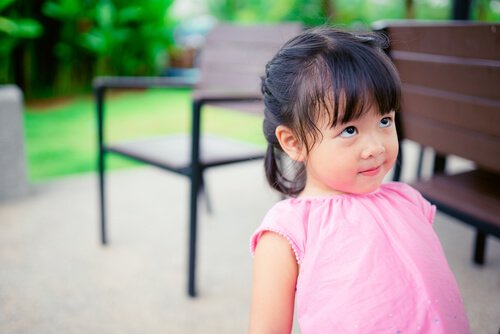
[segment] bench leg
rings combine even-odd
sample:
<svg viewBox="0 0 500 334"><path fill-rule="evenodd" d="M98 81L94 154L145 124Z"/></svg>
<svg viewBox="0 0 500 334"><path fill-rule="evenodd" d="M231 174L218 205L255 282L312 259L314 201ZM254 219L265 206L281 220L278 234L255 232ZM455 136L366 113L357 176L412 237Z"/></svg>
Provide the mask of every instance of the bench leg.
<svg viewBox="0 0 500 334"><path fill-rule="evenodd" d="M474 263L479 264L477 265L482 265L485 263L484 262L486 243L487 234L483 232L478 229L476 235L475 245L474 258Z"/></svg>
<svg viewBox="0 0 500 334"><path fill-rule="evenodd" d="M200 177L199 194L199 195L204 197L205 202L207 210L208 213L211 214L213 213L213 208L212 203L209 196L204 177L203 173Z"/></svg>
<svg viewBox="0 0 500 334"><path fill-rule="evenodd" d="M196 297L196 263L197 223L198 200L199 188L200 185L199 180L199 176L192 176L191 182L190 205L189 237L188 248L188 295L191 297Z"/></svg>
<svg viewBox="0 0 500 334"><path fill-rule="evenodd" d="M105 182L106 184L105 177L105 153L101 151L98 158L99 180L99 191L100 225L100 230L101 244L106 245L108 241L107 239L106 218L106 212L105 189Z"/></svg>

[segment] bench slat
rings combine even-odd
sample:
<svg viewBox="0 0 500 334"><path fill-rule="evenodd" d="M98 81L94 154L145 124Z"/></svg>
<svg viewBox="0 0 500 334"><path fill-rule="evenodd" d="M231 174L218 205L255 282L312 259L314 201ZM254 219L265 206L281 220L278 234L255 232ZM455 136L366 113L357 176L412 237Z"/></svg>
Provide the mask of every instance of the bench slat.
<svg viewBox="0 0 500 334"><path fill-rule="evenodd" d="M386 25L391 27L391 49L394 50L414 52L429 53L439 55L497 60L500 53L500 43L498 39L498 35L500 31L500 23L458 22L418 23L392 23L388 21ZM380 26L385 24L383 21Z"/></svg>
<svg viewBox="0 0 500 334"><path fill-rule="evenodd" d="M423 118L413 114L405 114L404 121L402 122L404 138L418 142L422 145L434 148L437 152L445 155L450 154L454 154L473 161L480 166L500 173L500 142L487 135L476 132L468 132L458 128L449 126L444 123L431 122L428 118Z"/></svg>
<svg viewBox="0 0 500 334"><path fill-rule="evenodd" d="M265 65L274 55L285 41L296 35L302 30L299 24L262 25L240 26L219 24L209 33L202 53L199 62L201 76L198 86L200 90L245 91L260 93L260 76L264 73Z"/></svg>
<svg viewBox="0 0 500 334"><path fill-rule="evenodd" d="M251 42L251 45L266 44L276 45L276 43L283 43L297 34L302 28L300 24L294 23L281 23L278 25L271 24L247 25L242 25L238 26L233 24L218 23L213 29L206 37L206 45L217 45L218 43L225 42L239 43L248 46L247 42Z"/></svg>
<svg viewBox="0 0 500 334"><path fill-rule="evenodd" d="M415 85L420 85L429 88L433 88L466 95L479 97L496 100L500 100L500 89L498 85L498 78L500 78L500 61L492 61L473 63L467 62L465 59L461 62L446 63L429 60L412 60L393 58L394 62L399 72L402 82Z"/></svg>
<svg viewBox="0 0 500 334"><path fill-rule="evenodd" d="M438 205L439 209L450 210L457 210L453 208L459 208L461 214L466 215L490 233L500 237L500 193L497 191L500 187L500 175L480 170L473 171L452 175L436 175L430 180L413 183L412 185L422 193L427 198Z"/></svg>
<svg viewBox="0 0 500 334"><path fill-rule="evenodd" d="M451 93L444 91L424 88L424 87L405 84L403 88L404 99L402 108L406 114L414 114L420 117L428 118L432 121L446 124L492 136L498 136L500 123L500 101L491 100ZM478 114L482 116L477 117Z"/></svg>

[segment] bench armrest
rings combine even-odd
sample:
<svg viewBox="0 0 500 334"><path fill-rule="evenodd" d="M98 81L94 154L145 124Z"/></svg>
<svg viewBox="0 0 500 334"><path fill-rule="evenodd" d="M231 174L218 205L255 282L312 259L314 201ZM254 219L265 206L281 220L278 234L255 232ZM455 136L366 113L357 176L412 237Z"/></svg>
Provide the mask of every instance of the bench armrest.
<svg viewBox="0 0 500 334"><path fill-rule="evenodd" d="M231 102L253 102L262 100L262 96L259 92L239 91L234 91L198 90L193 92L193 100L201 105L208 103Z"/></svg>
<svg viewBox="0 0 500 334"><path fill-rule="evenodd" d="M191 88L197 83L197 80L193 78L175 77L136 77L104 76L102 77L96 77L93 81L93 86L95 90L99 90L109 88L139 88L162 87Z"/></svg>

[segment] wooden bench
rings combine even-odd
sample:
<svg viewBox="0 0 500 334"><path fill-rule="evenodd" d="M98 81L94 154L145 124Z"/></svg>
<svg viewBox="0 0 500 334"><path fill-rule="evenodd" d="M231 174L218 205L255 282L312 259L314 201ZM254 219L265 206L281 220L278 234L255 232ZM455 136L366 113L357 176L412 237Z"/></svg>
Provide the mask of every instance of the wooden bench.
<svg viewBox="0 0 500 334"><path fill-rule="evenodd" d="M461 22L421 23L413 21L407 22L376 22L375 30L382 31L391 39L389 53L401 76L403 101L399 119L400 139L408 139L433 150L436 154L434 161L434 174L429 178L420 178L413 185L441 211L473 226L477 231L474 260L478 264L483 264L487 235L500 237L500 23ZM475 166L473 170L452 174L446 167L446 158L450 154L473 161ZM403 159L402 154L394 178L399 179Z"/></svg>

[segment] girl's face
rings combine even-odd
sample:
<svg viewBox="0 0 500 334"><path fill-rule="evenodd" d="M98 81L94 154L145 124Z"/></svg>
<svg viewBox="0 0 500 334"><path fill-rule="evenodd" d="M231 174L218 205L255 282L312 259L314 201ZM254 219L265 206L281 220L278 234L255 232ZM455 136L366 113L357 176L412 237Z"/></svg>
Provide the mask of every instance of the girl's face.
<svg viewBox="0 0 500 334"><path fill-rule="evenodd" d="M395 112L384 115L380 115L376 106L372 106L366 113L356 120L343 124L339 124L332 128L326 121L318 125L323 137L312 147L304 162L306 167L307 179L305 188L300 196L312 196L338 194L346 193L359 194L369 193L377 189L382 182L384 177L390 170L395 162L398 151L398 144L396 130L394 122Z"/></svg>

